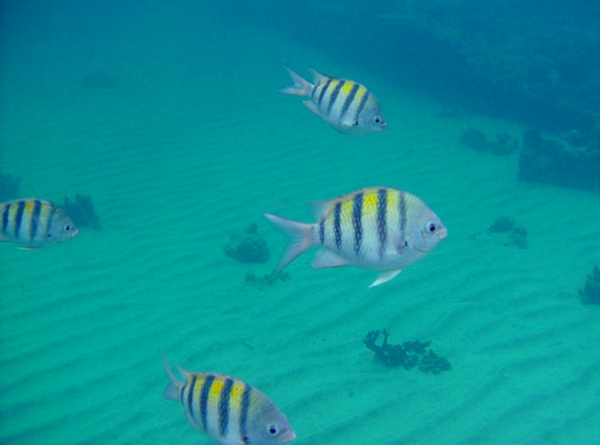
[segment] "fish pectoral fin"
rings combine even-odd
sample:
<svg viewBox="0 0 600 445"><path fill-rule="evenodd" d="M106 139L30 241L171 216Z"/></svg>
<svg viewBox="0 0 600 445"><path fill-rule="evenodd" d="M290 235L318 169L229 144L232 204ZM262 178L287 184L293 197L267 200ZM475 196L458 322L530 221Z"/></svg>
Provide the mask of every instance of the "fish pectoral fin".
<svg viewBox="0 0 600 445"><path fill-rule="evenodd" d="M382 272L378 277L369 287L374 287L384 283L392 279L401 272L402 269L399 269L395 270Z"/></svg>
<svg viewBox="0 0 600 445"><path fill-rule="evenodd" d="M315 103L309 100L306 100L302 102L305 106L307 108L315 114L320 117L321 117L321 115Z"/></svg>
<svg viewBox="0 0 600 445"><path fill-rule="evenodd" d="M312 268L327 268L344 266L350 264L347 260L341 257L327 249L323 249L318 251L312 263Z"/></svg>
<svg viewBox="0 0 600 445"><path fill-rule="evenodd" d="M341 124L344 127L351 127L358 126L358 121L349 116L346 116L346 117L342 119Z"/></svg>

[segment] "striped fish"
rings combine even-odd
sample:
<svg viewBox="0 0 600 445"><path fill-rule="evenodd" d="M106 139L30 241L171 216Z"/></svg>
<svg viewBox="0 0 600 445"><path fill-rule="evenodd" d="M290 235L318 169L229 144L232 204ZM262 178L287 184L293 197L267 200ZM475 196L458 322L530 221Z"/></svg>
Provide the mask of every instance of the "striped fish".
<svg viewBox="0 0 600 445"><path fill-rule="evenodd" d="M163 394L164 398L178 401L183 405L186 418L198 431L206 435L219 444L224 445L253 444L251 445L284 444L295 439L295 433L284 414L279 411L273 401L260 391L237 379L225 375L206 373L194 373L178 368L185 382L178 381L161 352L163 364L170 381Z"/></svg>
<svg viewBox="0 0 600 445"><path fill-rule="evenodd" d="M78 229L64 211L51 202L34 198L27 198L0 204L0 214L1 222L0 241L5 241L17 243L24 249L34 249L51 246L68 240L78 235Z"/></svg>
<svg viewBox="0 0 600 445"><path fill-rule="evenodd" d="M357 191L330 201L323 201L313 204L313 210L318 222L310 224L289 220L266 212L264 216L276 227L289 235L292 239L283 254L276 270L281 271L306 250L315 245L325 247L316 254L312 267L323 268L341 266L349 264L364 268L383 271L370 287L376 286L392 279L404 268L418 261L434 249L441 239L446 237L448 232L436 214L432 212L424 202L412 194L391 188L375 187Z"/></svg>
<svg viewBox="0 0 600 445"><path fill-rule="evenodd" d="M306 107L324 120L337 130L345 134L357 136L386 130L386 122L377 99L366 87L354 81L330 77L311 69L313 80L312 84L290 69L285 66L294 84L279 91L284 94L296 95L309 98L302 102Z"/></svg>

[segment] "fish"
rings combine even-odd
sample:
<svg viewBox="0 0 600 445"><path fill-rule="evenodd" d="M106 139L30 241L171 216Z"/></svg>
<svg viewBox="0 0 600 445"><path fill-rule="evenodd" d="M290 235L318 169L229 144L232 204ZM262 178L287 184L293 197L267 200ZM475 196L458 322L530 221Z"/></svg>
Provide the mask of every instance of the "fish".
<svg viewBox="0 0 600 445"><path fill-rule="evenodd" d="M383 271L369 287L377 286L392 279L403 269L417 262L433 250L441 240L448 236L448 231L438 216L419 198L407 192L387 187L372 187L356 191L335 199L313 203L312 207L317 223L305 223L292 220L268 213L263 214L275 227L289 236L290 240L275 270L282 271L301 254L313 246L323 247L317 253L311 265L315 268L325 268L352 265L362 268Z"/></svg>
<svg viewBox="0 0 600 445"><path fill-rule="evenodd" d="M280 93L305 97L309 99L302 101L305 106L335 129L347 135L358 136L383 131L388 127L377 98L364 86L354 81L327 76L313 69L309 70L314 78L312 84L303 78L288 67L284 67L293 81L293 85L280 89Z"/></svg>
<svg viewBox="0 0 600 445"><path fill-rule="evenodd" d="M232 445L249 444L253 445L284 444L294 440L296 435L287 418L269 397L257 389L238 379L222 374L190 372L178 367L179 372L183 378L183 383L177 379L161 351L161 356L165 371L169 379L169 383L163 393L165 399L178 401L183 405L185 417L194 428L207 436L220 445Z"/></svg>
<svg viewBox="0 0 600 445"><path fill-rule="evenodd" d="M28 250L49 247L69 240L78 235L78 229L63 209L46 200L34 198L26 198L3 203L0 204L0 216L1 220L0 241L12 242L18 244L20 248Z"/></svg>

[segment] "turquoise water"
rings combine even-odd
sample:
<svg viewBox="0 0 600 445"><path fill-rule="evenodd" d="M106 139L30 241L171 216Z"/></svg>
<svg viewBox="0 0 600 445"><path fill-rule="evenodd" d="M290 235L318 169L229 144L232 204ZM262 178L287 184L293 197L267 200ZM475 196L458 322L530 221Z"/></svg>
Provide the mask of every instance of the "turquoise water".
<svg viewBox="0 0 600 445"><path fill-rule="evenodd" d="M227 373L249 382L272 397L297 431L296 443L475 444L594 444L600 434L596 418L600 403L600 311L597 305L582 305L577 291L600 258L599 193L518 180L519 152L504 156L474 150L458 143L466 128L479 128L491 138L501 131L520 141L525 130L538 127L548 139L569 130L579 130L592 150L593 131L585 117L597 111L578 101L583 119L564 111L567 128L554 128L557 110L536 116L536 100L513 92L527 112L516 114L493 94L479 95L493 84L480 80L470 97L449 73L447 86L440 82L444 69L421 71L435 56L422 37L405 45L395 61L389 36L395 26L400 36L451 13L440 1L436 11L371 9L359 4L307 3L303 13L280 2L241 2L236 6L157 1L141 3L68 2L59 7L42 2L5 2L2 13L2 85L0 171L22 178L18 197L37 197L59 202L78 193L91 196L103 227L99 232L83 226L76 240L41 251L22 251L7 243L0 244L0 443L14 444L210 443L187 423L178 405L160 396L167 382L158 352L189 370ZM303 255L287 269L291 280L260 289L244 283L245 273L269 274L287 240L260 216L264 211L303 221L312 221L306 203L381 184L419 195L443 220L450 233L431 254L384 285L368 290L376 273L355 268L312 270L312 251ZM336 132L303 107L299 99L276 93L290 82L282 64L308 76L308 68L361 81L378 96L389 124L385 132L354 139ZM368 331L385 327L392 333L389 341L432 340L431 348L450 361L453 370L436 375L381 366L361 342ZM230 236L254 222L272 252L267 264L243 264L223 254ZM527 229L527 249L485 231L498 216L509 216ZM555 23L547 10L541 18L574 40L591 24ZM555 65L564 85L556 94L573 94L571 75ZM385 39L364 43L378 28ZM352 26L334 25L336 15ZM586 76L587 87L594 91L592 75ZM356 30L359 23L382 26ZM313 30L305 16L315 18Z"/></svg>

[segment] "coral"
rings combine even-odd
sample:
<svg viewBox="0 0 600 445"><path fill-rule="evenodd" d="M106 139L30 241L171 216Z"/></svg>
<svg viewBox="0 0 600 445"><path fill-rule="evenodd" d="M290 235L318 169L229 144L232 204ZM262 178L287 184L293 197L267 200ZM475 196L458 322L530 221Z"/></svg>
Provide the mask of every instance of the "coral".
<svg viewBox="0 0 600 445"><path fill-rule="evenodd" d="M432 342L406 341L401 345L392 345L388 343L389 333L384 329L370 331L363 341L368 349L374 351L374 359L380 361L389 366L395 367L401 366L408 370L418 366L421 372L431 372L436 375L443 371L452 369L450 363L445 359L432 351L427 349ZM384 335L381 346L377 346L376 342L380 334Z"/></svg>
<svg viewBox="0 0 600 445"><path fill-rule="evenodd" d="M477 151L487 151L488 143L486 135L480 130L475 128L467 128L463 133L459 141L461 144L466 146Z"/></svg>
<svg viewBox="0 0 600 445"><path fill-rule="evenodd" d="M500 216L495 219L493 223L487 230L488 234L498 234L505 233L508 237L508 241L502 243L506 245L514 245L525 250L527 247L527 230L522 226L515 223L515 221L505 216Z"/></svg>
<svg viewBox="0 0 600 445"><path fill-rule="evenodd" d="M229 241L223 247L227 256L234 258L243 263L264 263L268 261L270 254L266 241L258 235L258 226L255 224L250 224L243 232L231 234Z"/></svg>
<svg viewBox="0 0 600 445"><path fill-rule="evenodd" d="M13 175L0 173L0 203L17 197L21 180L21 178L13 178Z"/></svg>
<svg viewBox="0 0 600 445"><path fill-rule="evenodd" d="M251 272L247 272L244 282L248 284L254 285L260 288L268 286L272 286L275 282L280 281L284 282L289 280L290 278L289 274L284 271L272 271L271 273L263 275L259 277L255 273Z"/></svg>
<svg viewBox="0 0 600 445"><path fill-rule="evenodd" d="M99 217L95 212L91 197L77 194L74 202L70 201L69 198L65 196L65 200L62 207L72 220L78 227L89 226L95 230L101 230L102 226L99 222Z"/></svg>
<svg viewBox="0 0 600 445"><path fill-rule="evenodd" d="M579 289L578 293L581 299L584 304L593 304L600 305L600 266L594 266L592 273L588 275L583 289Z"/></svg>

